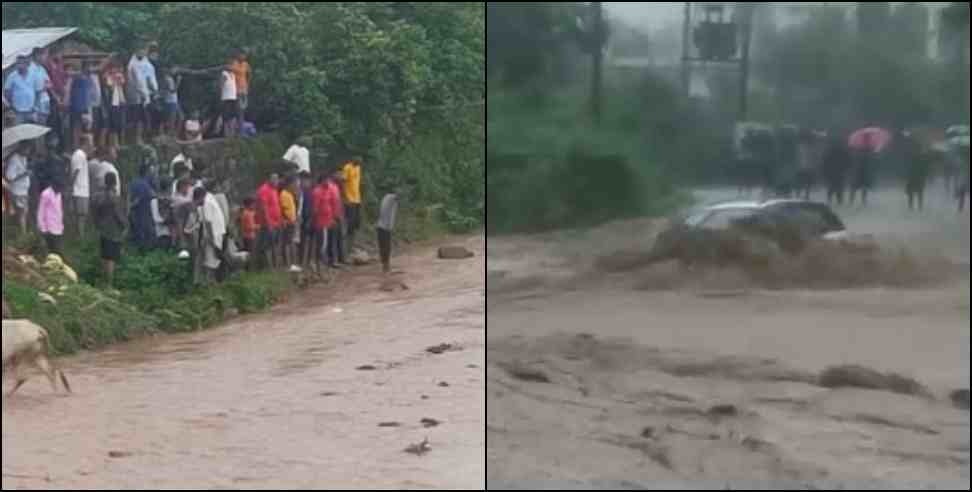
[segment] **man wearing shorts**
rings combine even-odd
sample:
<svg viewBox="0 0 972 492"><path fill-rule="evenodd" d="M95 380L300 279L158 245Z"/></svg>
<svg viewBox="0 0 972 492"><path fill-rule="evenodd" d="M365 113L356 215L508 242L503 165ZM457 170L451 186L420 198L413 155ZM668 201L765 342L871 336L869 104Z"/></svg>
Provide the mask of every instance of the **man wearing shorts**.
<svg viewBox="0 0 972 492"><path fill-rule="evenodd" d="M3 161L4 192L9 193L11 200L12 212L17 218L21 236L25 236L27 232L27 217L29 205L29 193L31 185L31 174L28 165L28 154L32 144L28 142L22 142L8 158Z"/></svg>
<svg viewBox="0 0 972 492"><path fill-rule="evenodd" d="M269 268L276 269L279 245L279 236L282 223L282 214L280 206L279 189L279 176L274 173L269 178L257 191L257 215L260 231L258 238L258 248L263 254Z"/></svg>
<svg viewBox="0 0 972 492"><path fill-rule="evenodd" d="M113 174L106 174L103 190L95 196L93 206L95 226L100 236L101 251L100 256L104 263L105 276L108 287L112 286L115 267L121 256L127 221L119 194L117 176Z"/></svg>

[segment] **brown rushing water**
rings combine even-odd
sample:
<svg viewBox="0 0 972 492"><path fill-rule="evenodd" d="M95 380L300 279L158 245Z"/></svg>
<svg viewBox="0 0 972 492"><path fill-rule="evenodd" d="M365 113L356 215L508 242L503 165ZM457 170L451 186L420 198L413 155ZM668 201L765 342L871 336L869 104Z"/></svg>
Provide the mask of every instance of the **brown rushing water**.
<svg viewBox="0 0 972 492"><path fill-rule="evenodd" d="M586 231L566 231L529 237L490 238L487 371L487 482L490 489L756 489L969 489L969 412L954 408L946 394L969 385L969 215L957 217L952 205L934 194L925 213L904 211L900 190L877 192L872 208L839 210L853 231L877 235L881 241L902 242L917 254L942 254L956 260L956 276L936 285L907 288L877 288L762 290L731 274L686 284L673 266L609 275L591 274L588 267L600 254L649 247L656 221L625 221ZM829 390L807 382L825 367L852 363L913 377L930 388L932 398L853 389ZM700 195L705 200L735 195L714 190Z"/></svg>
<svg viewBox="0 0 972 492"><path fill-rule="evenodd" d="M477 253L476 259L458 262L437 262L431 249L398 260L408 291L382 292L373 265L348 277L340 292L309 291L266 314L243 318L207 332L141 341L60 361L75 387L75 396L55 397L43 380L31 381L16 397L3 399L2 489L151 489L440 488L482 489L485 484L485 289L485 238L474 238L466 245ZM421 457L405 453L403 449L428 437L432 450ZM424 349L443 343L458 344L463 349L433 356ZM430 417L441 424L427 429L419 421ZM374 366L376 370L357 370L362 365ZM398 427L378 427L394 421Z"/></svg>

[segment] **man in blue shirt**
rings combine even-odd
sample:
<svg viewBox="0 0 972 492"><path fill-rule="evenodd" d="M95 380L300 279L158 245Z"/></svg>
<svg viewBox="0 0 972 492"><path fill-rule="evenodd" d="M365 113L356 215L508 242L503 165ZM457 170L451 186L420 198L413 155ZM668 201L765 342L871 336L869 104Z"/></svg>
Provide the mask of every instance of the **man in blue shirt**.
<svg viewBox="0 0 972 492"><path fill-rule="evenodd" d="M16 115L15 124L34 123L38 90L35 78L29 73L29 59L24 55L17 58L16 70L10 74L4 84L4 96Z"/></svg>

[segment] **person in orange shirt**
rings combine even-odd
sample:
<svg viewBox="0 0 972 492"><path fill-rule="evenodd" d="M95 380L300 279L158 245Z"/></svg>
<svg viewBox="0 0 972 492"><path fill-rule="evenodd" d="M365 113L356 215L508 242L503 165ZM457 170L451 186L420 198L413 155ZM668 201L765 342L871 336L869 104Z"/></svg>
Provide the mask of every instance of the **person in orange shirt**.
<svg viewBox="0 0 972 492"><path fill-rule="evenodd" d="M249 63L249 55L247 49L240 49L235 54L235 58L230 67L235 76L237 91L237 98L240 110L240 115L241 121L244 119L245 113L249 105L249 92L250 82L252 78L252 69Z"/></svg>
<svg viewBox="0 0 972 492"><path fill-rule="evenodd" d="M240 233L243 239L244 246L243 249L251 254L255 252L257 236L259 230L259 226L257 222L257 218L255 205L256 201L253 197L244 198L242 211L240 215Z"/></svg>

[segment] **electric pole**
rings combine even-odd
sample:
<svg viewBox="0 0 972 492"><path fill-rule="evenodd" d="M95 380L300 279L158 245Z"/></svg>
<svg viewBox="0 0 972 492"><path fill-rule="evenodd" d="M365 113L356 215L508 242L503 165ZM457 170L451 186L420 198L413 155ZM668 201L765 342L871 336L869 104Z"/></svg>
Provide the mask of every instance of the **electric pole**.
<svg viewBox="0 0 972 492"><path fill-rule="evenodd" d="M602 95L603 73L603 50L605 37L605 33L602 2L592 2L593 32L593 74L591 91L592 105L592 113L595 124L600 124L602 113Z"/></svg>
<svg viewBox="0 0 972 492"><path fill-rule="evenodd" d="M686 2L684 6L683 26L681 79L683 92L686 98L690 95L690 83L691 79L690 64L690 60L691 14L692 2Z"/></svg>

